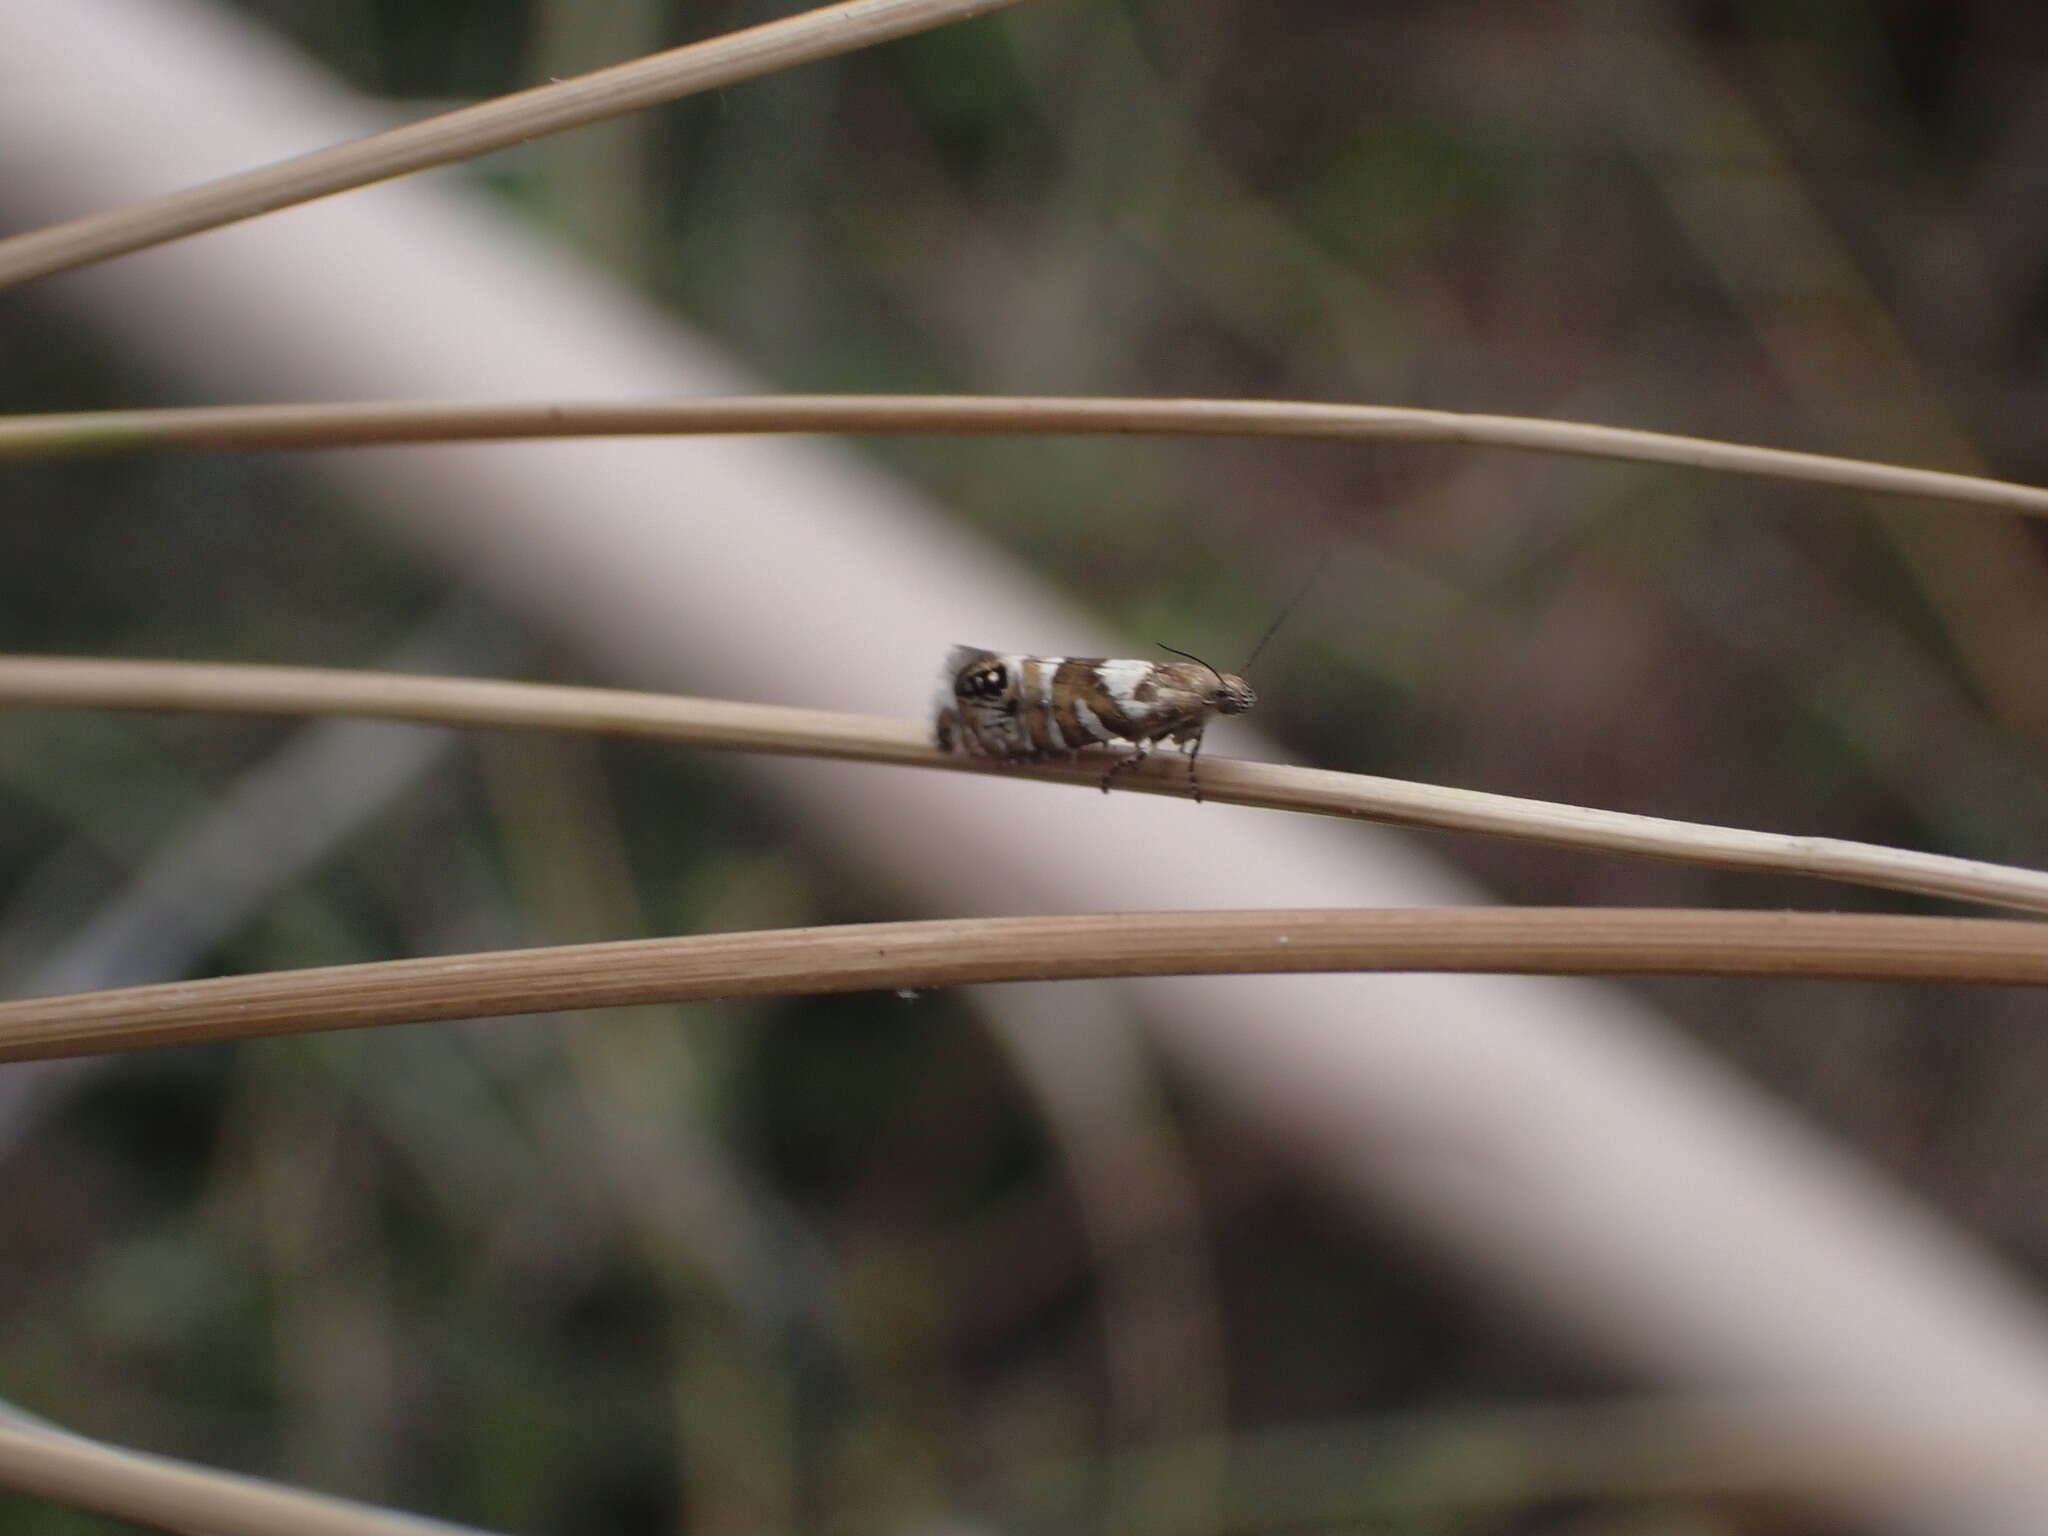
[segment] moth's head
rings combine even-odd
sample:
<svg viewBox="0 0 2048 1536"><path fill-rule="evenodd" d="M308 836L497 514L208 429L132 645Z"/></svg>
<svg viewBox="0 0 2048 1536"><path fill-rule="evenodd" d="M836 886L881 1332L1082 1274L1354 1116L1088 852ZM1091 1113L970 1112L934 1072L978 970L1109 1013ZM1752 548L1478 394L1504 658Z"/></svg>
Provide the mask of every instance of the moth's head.
<svg viewBox="0 0 2048 1536"><path fill-rule="evenodd" d="M1178 675L1184 686L1199 694L1206 709L1214 713L1243 714L1256 705L1256 693L1241 676L1222 672L1201 658L1178 648L1162 644L1161 648L1186 660L1191 666L1176 664L1166 669Z"/></svg>
<svg viewBox="0 0 2048 1536"><path fill-rule="evenodd" d="M1257 696L1249 684L1240 675L1215 673L1214 685L1208 692L1207 701L1211 709L1222 714L1240 714L1250 711L1257 703Z"/></svg>

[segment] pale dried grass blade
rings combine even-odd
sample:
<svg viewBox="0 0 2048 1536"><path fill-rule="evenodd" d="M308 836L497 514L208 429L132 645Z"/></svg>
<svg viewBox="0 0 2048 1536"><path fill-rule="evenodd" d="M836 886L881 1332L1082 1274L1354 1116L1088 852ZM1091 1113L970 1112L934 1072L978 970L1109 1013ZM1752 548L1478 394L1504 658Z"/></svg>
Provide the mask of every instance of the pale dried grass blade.
<svg viewBox="0 0 2048 1536"><path fill-rule="evenodd" d="M320 715L360 715L436 724L589 731L674 741L705 747L1012 775L1097 788L1103 779L1099 764L998 765L938 752L922 724L883 717L595 688L323 669L58 657L0 656L0 704ZM1204 758L1200 772L1204 798L1227 803L1361 819L1415 828L1502 836L1567 848L1831 880L2048 913L2048 872L1851 841L1716 826L1291 765ZM1163 754L1114 780L1120 790L1185 797L1191 790L1182 765Z"/></svg>
<svg viewBox="0 0 2048 1536"><path fill-rule="evenodd" d="M1596 424L1376 405L1275 400L969 396L787 395L620 402L350 402L86 412L0 418L0 459L175 448L270 449L549 438L793 433L1007 435L1240 436L1364 442L1447 443L1692 468L1887 495L1949 501L2039 516L2048 515L2048 489L1978 476Z"/></svg>
<svg viewBox="0 0 2048 1536"><path fill-rule="evenodd" d="M1369 972L1680 975L2048 985L2048 929L2015 920L1820 913L1571 908L1403 908L1166 912L936 920L688 936L414 959L160 984L0 1004L0 1062L391 1024L658 1002L932 988L997 982L1172 975Z"/></svg>
<svg viewBox="0 0 2048 1536"><path fill-rule="evenodd" d="M445 113L417 122L236 174L151 200L85 216L0 241L0 287L10 286L394 177L453 162L534 138L753 78L1000 9L1020 0L846 0L836 4Z"/></svg>

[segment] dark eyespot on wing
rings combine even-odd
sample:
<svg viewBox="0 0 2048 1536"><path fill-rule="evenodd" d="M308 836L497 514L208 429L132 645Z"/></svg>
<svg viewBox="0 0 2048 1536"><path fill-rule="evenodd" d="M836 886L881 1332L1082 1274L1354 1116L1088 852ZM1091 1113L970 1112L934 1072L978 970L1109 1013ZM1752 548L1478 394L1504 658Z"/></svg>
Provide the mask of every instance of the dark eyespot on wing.
<svg viewBox="0 0 2048 1536"><path fill-rule="evenodd" d="M1008 668L999 661L974 666L961 674L956 682L956 691L961 698L975 700L991 700L1001 697L1009 685Z"/></svg>

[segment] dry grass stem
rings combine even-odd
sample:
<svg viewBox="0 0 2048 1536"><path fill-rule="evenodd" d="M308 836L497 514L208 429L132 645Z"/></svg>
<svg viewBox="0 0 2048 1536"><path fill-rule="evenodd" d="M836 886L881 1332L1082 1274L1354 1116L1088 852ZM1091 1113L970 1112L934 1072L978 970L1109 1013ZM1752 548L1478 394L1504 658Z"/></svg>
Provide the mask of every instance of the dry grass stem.
<svg viewBox="0 0 2048 1536"><path fill-rule="evenodd" d="M998 766L937 751L924 724L890 718L604 689L403 674L241 665L0 655L0 704L375 717L447 725L589 731L676 741L704 747L1011 775L1096 788L1103 778L1099 763ZM1210 801L1355 818L1414 828L1503 836L1575 849L1830 880L2048 913L2048 873L1850 841L1728 828L1305 767L1204 757L1201 790ZM1162 752L1142 768L1116 776L1120 790L1186 796L1188 779L1176 755Z"/></svg>
<svg viewBox="0 0 2048 1536"><path fill-rule="evenodd" d="M722 998L930 988L996 982L1169 975L1469 971L1529 974L1658 974L2048 985L2048 930L2016 920L1821 913L1572 908L1406 908L1162 912L935 920L690 936L437 957L151 985L0 1003L0 1062L409 1022Z"/></svg>
<svg viewBox="0 0 2048 1536"><path fill-rule="evenodd" d="M240 406L72 413L0 418L0 459L170 448L269 449L560 437L769 433L1263 436L1331 441L1449 443L1688 467L2048 515L2048 489L1974 476L1583 423L1355 404L1246 400L964 396L790 396L627 402L390 402Z"/></svg>
<svg viewBox="0 0 2048 1536"><path fill-rule="evenodd" d="M1020 0L848 0L836 4L464 108L156 198L67 221L0 241L0 288L28 281L372 183L453 162L531 139L990 12Z"/></svg>
<svg viewBox="0 0 2048 1536"><path fill-rule="evenodd" d="M73 1507L162 1529L204 1532L213 1536L385 1536L447 1536L472 1529L352 1503L101 1444L75 1436L0 1424L0 1487Z"/></svg>

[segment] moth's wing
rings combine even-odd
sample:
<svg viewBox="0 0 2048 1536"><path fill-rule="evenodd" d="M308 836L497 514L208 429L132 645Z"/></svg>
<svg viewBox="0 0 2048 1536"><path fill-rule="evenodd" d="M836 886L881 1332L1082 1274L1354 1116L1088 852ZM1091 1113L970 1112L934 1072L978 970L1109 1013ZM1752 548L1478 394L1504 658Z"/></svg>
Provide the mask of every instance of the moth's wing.
<svg viewBox="0 0 2048 1536"><path fill-rule="evenodd" d="M942 672L942 683L947 696L951 698L954 683L958 676L972 664L980 660L996 658L999 654L984 648L956 644L949 650Z"/></svg>
<svg viewBox="0 0 2048 1536"><path fill-rule="evenodd" d="M1182 685L1172 665L1130 658L1107 658L1093 663L1097 681L1114 703L1122 719L1115 728L1119 734L1138 741L1156 740L1186 724L1191 709L1199 709L1199 699Z"/></svg>
<svg viewBox="0 0 2048 1536"><path fill-rule="evenodd" d="M964 725L955 685L961 673L971 665L995 654L976 647L955 644L948 653L933 696L933 728L935 744L943 751L974 751L978 745L972 733Z"/></svg>
<svg viewBox="0 0 2048 1536"><path fill-rule="evenodd" d="M1000 660L1000 654L973 646L957 645L950 649L939 677L935 697L935 713L958 704L957 683L962 674L971 667L984 662Z"/></svg>
<svg viewBox="0 0 2048 1536"><path fill-rule="evenodd" d="M1165 667L1149 661L1119 658L1083 659L1082 665L1090 666L1103 687L1119 700L1142 709L1157 696L1160 684L1170 676Z"/></svg>

